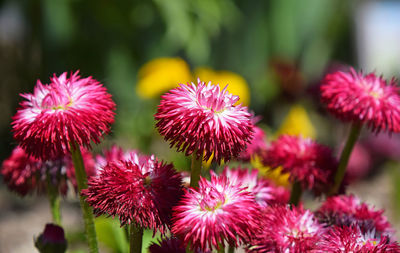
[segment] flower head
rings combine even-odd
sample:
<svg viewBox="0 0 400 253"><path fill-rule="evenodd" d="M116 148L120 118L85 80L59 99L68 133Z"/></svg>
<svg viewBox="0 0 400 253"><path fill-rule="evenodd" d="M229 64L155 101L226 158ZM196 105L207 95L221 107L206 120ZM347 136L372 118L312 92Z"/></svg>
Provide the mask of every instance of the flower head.
<svg viewBox="0 0 400 253"><path fill-rule="evenodd" d="M283 173L291 173L289 178L292 182L299 181L303 188L312 189L317 193L326 191L329 185L331 176L336 169L337 163L336 159L333 157L331 149L328 147L317 143L309 138L303 138L299 136L282 135L275 141L271 143L271 145L265 154L263 162L272 168L277 168L281 166Z"/></svg>
<svg viewBox="0 0 400 253"><path fill-rule="evenodd" d="M203 161L207 161L214 154L213 160L217 162L228 161L233 157L237 157L246 145L250 142L253 132L253 125L250 120L251 115L247 112L247 108L240 105L235 105L239 98L238 96L234 96L226 91L227 86L221 90L219 86L210 83L206 84L198 79L198 84L182 84L178 87L163 95L158 111L155 115L158 130L171 145L176 147L178 151L183 151L187 155L195 153L198 158L204 155Z"/></svg>
<svg viewBox="0 0 400 253"><path fill-rule="evenodd" d="M58 158L70 152L73 143L90 148L90 142L99 143L102 136L110 131L110 126L114 120L114 113L115 105L105 88L97 81L89 77L81 79L77 71L68 78L66 72L58 77L54 75L51 79L51 83L47 85L38 81L33 94L21 94L27 100L20 103L21 107L13 118L12 126L14 133L14 137L27 152L37 158L41 158L45 160L50 159Z"/></svg>
<svg viewBox="0 0 400 253"><path fill-rule="evenodd" d="M49 179L51 184L57 188L60 193L66 194L67 190L67 179L76 187L75 171L70 156L65 156L59 159L43 161L30 156L18 145L13 151L10 157L2 163L1 173L9 189L23 196L33 192L42 193L46 191ZM89 177L95 174L94 164L91 153L82 149L82 151L86 172Z"/></svg>
<svg viewBox="0 0 400 253"><path fill-rule="evenodd" d="M318 244L316 252L321 253L325 252L346 253L350 252L369 253L395 253L400 252L400 247L397 242L391 242L387 236L379 237L372 231L367 232L363 233L358 226L354 226L335 226L323 235L322 239Z"/></svg>
<svg viewBox="0 0 400 253"><path fill-rule="evenodd" d="M267 179L262 178L258 178L258 170L254 169L251 171L244 169L239 168L235 169L230 169L227 167L225 167L222 175L226 176L232 184L236 185L240 185L246 188L246 190L253 194L257 203L262 207L265 207L269 205L278 203L282 204L286 204L288 202L290 193L287 189L281 186L277 186L271 181Z"/></svg>
<svg viewBox="0 0 400 253"><path fill-rule="evenodd" d="M383 214L384 210L376 210L365 203L362 203L358 198L353 195L341 195L339 196L335 196L328 198L316 213L316 215L322 223L328 225L349 226L354 224L360 227L363 232L373 230L380 234L391 234L393 230L387 219Z"/></svg>
<svg viewBox="0 0 400 253"><path fill-rule="evenodd" d="M132 160L123 160L110 162L100 171L98 176L91 179L88 183L89 188L82 191L82 195L87 196L86 200L94 209L95 215L107 214L113 216L118 215L122 226L134 222L145 228L153 229L154 231L159 230L164 233L166 228L169 223L172 208L177 202L182 192L181 177L174 169L172 165L157 161L154 156L143 158L136 154Z"/></svg>
<svg viewBox="0 0 400 253"><path fill-rule="evenodd" d="M288 252L292 253L305 252L311 252L315 247L321 236L326 231L315 218L312 212L298 207L281 206L273 206L265 208L263 219L262 217L258 231L254 231L248 247L250 252L257 252L261 253L268 252Z"/></svg>
<svg viewBox="0 0 400 253"><path fill-rule="evenodd" d="M199 248L204 251L219 247L220 244L224 244L225 241L231 245L238 245L238 241L241 242L249 235L256 222L259 208L255 203L253 195L239 185L232 184L225 176L217 176L212 173L210 182L204 178L200 178L198 190L191 188L186 191L180 203L174 209L173 223L172 232L183 240L185 245L190 244L192 248Z"/></svg>
<svg viewBox="0 0 400 253"><path fill-rule="evenodd" d="M399 90L393 79L389 84L381 77L379 77L372 73L365 75L361 72L357 73L352 67L349 73L339 71L326 76L322 83L321 90L322 101L326 104L329 111L342 120L358 122L365 124L374 131L386 130L390 132L400 132L400 99Z"/></svg>

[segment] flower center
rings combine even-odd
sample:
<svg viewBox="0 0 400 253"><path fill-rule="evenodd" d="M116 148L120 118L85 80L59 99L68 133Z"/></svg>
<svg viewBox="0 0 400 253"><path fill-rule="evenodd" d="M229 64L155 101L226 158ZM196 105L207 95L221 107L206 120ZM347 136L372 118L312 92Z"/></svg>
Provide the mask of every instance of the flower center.
<svg viewBox="0 0 400 253"><path fill-rule="evenodd" d="M224 195L224 194L214 191L210 191L208 195L203 198L200 203L200 206L203 211L206 211L213 212L220 208L226 203L226 199Z"/></svg>

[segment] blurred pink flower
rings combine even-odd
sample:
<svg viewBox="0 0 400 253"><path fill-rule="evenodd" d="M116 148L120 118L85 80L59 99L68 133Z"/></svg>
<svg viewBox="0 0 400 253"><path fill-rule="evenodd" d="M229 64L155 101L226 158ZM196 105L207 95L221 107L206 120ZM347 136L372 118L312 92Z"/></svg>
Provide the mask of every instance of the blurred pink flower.
<svg viewBox="0 0 400 253"><path fill-rule="evenodd" d="M396 132L400 132L400 97L398 88L393 78L388 84L382 77L379 77L372 73L365 75L361 72L357 73L352 67L348 73L339 71L331 74L326 75L322 82L321 91L322 102L326 104L329 111L342 120L358 122L365 124L375 132L383 131Z"/></svg>

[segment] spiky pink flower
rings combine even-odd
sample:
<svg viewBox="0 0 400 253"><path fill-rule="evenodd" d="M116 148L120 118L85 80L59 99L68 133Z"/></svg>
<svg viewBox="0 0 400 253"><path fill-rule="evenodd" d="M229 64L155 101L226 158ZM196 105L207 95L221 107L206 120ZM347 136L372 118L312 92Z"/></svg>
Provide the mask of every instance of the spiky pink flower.
<svg viewBox="0 0 400 253"><path fill-rule="evenodd" d="M322 102L326 104L329 111L342 120L358 122L365 124L374 131L386 130L390 132L400 132L400 99L399 90L394 79L388 83L381 77L376 76L374 72L365 75L361 72L357 73L352 67L348 73L340 71L327 75L322 82L321 91Z"/></svg>
<svg viewBox="0 0 400 253"><path fill-rule="evenodd" d="M20 103L21 107L13 118L12 125L15 139L19 142L21 147L27 151L27 153L43 160L58 158L70 152L72 144L76 143L78 145L90 148L90 142L99 143L102 136L110 131L110 126L114 120L114 113L115 105L105 88L97 81L89 77L81 79L77 71L68 78L66 72L58 77L54 75L49 85L43 84L38 80L33 94L20 94L27 100Z"/></svg>
<svg viewBox="0 0 400 253"><path fill-rule="evenodd" d="M254 136L250 143L247 146L240 154L239 159L243 161L248 162L254 157L258 155L261 155L263 151L267 149L266 138L264 131L260 128L256 126L255 125L253 129L254 131Z"/></svg>
<svg viewBox="0 0 400 253"><path fill-rule="evenodd" d="M13 151L10 157L2 162L1 173L5 182L10 190L15 192L22 196L35 192L40 194L46 192L48 181L57 188L60 193L65 194L67 193L67 179L71 182L76 190L76 182L74 168L71 159L71 157L67 156L57 159L43 161L28 155L21 147L17 146ZM89 177L95 174L93 160L90 152L82 149L82 151L86 172Z"/></svg>
<svg viewBox="0 0 400 253"><path fill-rule="evenodd" d="M218 85L206 84L198 80L197 86L193 83L183 84L163 95L157 112L155 115L156 125L160 133L166 140L170 142L171 147L175 146L178 151L185 152L186 155L196 154L197 158L203 156L204 160L209 160L213 154L213 161L221 162L221 160L228 161L233 157L237 157L240 153L250 141L253 135L253 128L247 108L240 105L234 105L240 98L227 92L226 87L221 90Z"/></svg>
<svg viewBox="0 0 400 253"><path fill-rule="evenodd" d="M136 154L131 160L122 160L109 163L99 171L99 175L89 180L88 184L89 188L82 191L82 195L87 196L86 200L94 209L95 215L107 214L113 216L118 215L122 226L133 222L145 228L149 228L164 233L169 223L172 210L172 206L176 204L182 194L181 177L174 169L172 165L157 161L154 156L143 158Z"/></svg>
<svg viewBox="0 0 400 253"><path fill-rule="evenodd" d="M400 252L400 247L397 242L390 242L390 239L386 236L381 237L376 235L373 231L366 232L362 232L359 227L355 226L345 226L341 227L339 226L335 226L323 235L323 239L317 244L317 249L313 252L322 253L347 253L351 252L364 253L396 253Z"/></svg>
<svg viewBox="0 0 400 253"><path fill-rule="evenodd" d="M254 168L251 172L247 169L241 169L240 167L236 169L230 169L226 166L221 174L227 177L232 184L236 185L240 185L246 188L246 190L253 194L257 203L262 207L265 207L272 204L286 204L289 200L290 192L285 188L281 186L276 186L272 181L262 178L258 178L258 170Z"/></svg>
<svg viewBox="0 0 400 253"><path fill-rule="evenodd" d="M204 178L200 178L198 189L191 188L187 189L180 203L174 209L172 232L183 240L185 245L190 244L191 248L199 248L204 251L219 247L227 242L228 244L237 246L240 243L249 235L256 223L257 219L259 206L255 203L253 195L238 185L233 184L224 176L217 176L212 173L210 182Z"/></svg>
<svg viewBox="0 0 400 253"><path fill-rule="evenodd" d="M343 226L341 225L349 226L354 224L360 227L364 231L374 230L380 234L390 234L394 231L387 219L383 214L384 210L377 210L360 201L360 199L353 195L341 195L331 197L326 200L321 207L317 210L316 215L320 221L328 225L336 225Z"/></svg>
<svg viewBox="0 0 400 253"><path fill-rule="evenodd" d="M292 207L280 205L267 207L264 211L264 215L261 219L260 225L257 231L254 231L248 247L249 252L265 253L268 252L287 252L291 253L310 252L315 249L317 243L320 239L325 230L318 222L314 216L313 213L300 207Z"/></svg>
<svg viewBox="0 0 400 253"><path fill-rule="evenodd" d="M304 189L311 189L316 193L324 192L329 189L329 185L331 184L331 177L335 171L337 166L337 161L332 154L332 150L328 147L317 143L309 138L304 138L300 136L282 135L273 142L265 153L263 159L264 164L273 168L282 167L282 172L291 174L289 178L292 182L299 181Z"/></svg>

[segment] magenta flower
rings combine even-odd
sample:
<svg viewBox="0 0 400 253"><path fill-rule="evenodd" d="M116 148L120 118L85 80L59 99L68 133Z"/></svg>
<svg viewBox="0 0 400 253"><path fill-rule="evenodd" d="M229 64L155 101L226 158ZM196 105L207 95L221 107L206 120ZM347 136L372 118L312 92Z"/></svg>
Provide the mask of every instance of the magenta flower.
<svg viewBox="0 0 400 253"><path fill-rule="evenodd" d="M299 181L304 189L312 189L317 195L321 192L326 192L332 182L331 177L335 171L337 166L337 160L333 157L331 149L328 147L317 143L311 139L298 136L282 135L276 141L272 142L269 148L265 153L263 159L264 164L273 168L277 168L281 166L283 173L291 173L289 178L292 182Z"/></svg>
<svg viewBox="0 0 400 253"><path fill-rule="evenodd" d="M41 160L28 155L21 147L17 146L13 151L10 157L2 162L1 173L5 182L10 190L15 192L22 196L35 192L40 194L46 192L47 184L47 177L50 176L50 183L57 187L59 192L65 195L68 189L67 184L68 179L76 189L75 171L70 157L66 156L59 159L48 160L44 162ZM82 151L86 172L89 177L95 174L94 163L91 153L82 149Z"/></svg>
<svg viewBox="0 0 400 253"><path fill-rule="evenodd" d="M233 184L224 176L217 176L212 173L210 182L204 178L200 178L198 189L191 188L186 191L181 201L174 209L172 233L183 239L185 245L189 244L192 249L199 248L204 251L219 247L227 242L228 244L237 246L240 243L250 234L257 221L258 212L259 206L255 203L253 195L238 185Z"/></svg>
<svg viewBox="0 0 400 253"><path fill-rule="evenodd" d="M157 123L156 125L160 133L166 140L170 142L171 147L175 146L179 152L181 151L188 155L195 153L198 158L204 155L203 159L208 161L213 154L213 161L221 162L221 160L228 161L233 157L237 157L253 137L253 125L250 119L251 115L247 112L247 108L240 105L234 105L240 98L227 92L226 87L221 91L219 85L206 84L198 80L197 86L192 83L187 85L183 84L163 95L155 117Z"/></svg>
<svg viewBox="0 0 400 253"><path fill-rule="evenodd" d="M111 146L108 150L103 150L103 155L97 155L96 158L96 166L98 170L101 170L105 165L106 167L107 163L121 161L130 161L138 164L140 159L140 164L145 164L149 161L148 160L150 157L142 155L138 156L138 151L136 150L124 150L116 145Z"/></svg>
<svg viewBox="0 0 400 253"><path fill-rule="evenodd" d="M357 252L362 253L396 253L400 252L400 247L397 242L391 242L387 236L379 237L372 231L364 233L356 226L345 226L341 227L339 226L335 226L323 235L323 239L318 243L317 251L316 249L315 252L320 253L330 252L339 253Z"/></svg>
<svg viewBox="0 0 400 253"><path fill-rule="evenodd" d="M381 77L377 77L373 72L365 75L361 72L357 73L352 67L349 73L339 71L331 74L328 74L322 82L321 91L322 102L326 104L329 111L342 120L358 122L365 124L374 131L386 130L390 132L400 132L400 101L399 90L394 80L392 80L388 83Z"/></svg>
<svg viewBox="0 0 400 253"><path fill-rule="evenodd" d="M354 224L360 227L363 232L373 230L380 234L390 234L394 231L387 219L383 214L384 210L376 210L366 204L361 202L358 198L353 195L341 195L339 196L335 196L328 198L316 213L316 215L322 223L328 225L349 226Z"/></svg>
<svg viewBox="0 0 400 253"><path fill-rule="evenodd" d="M90 142L99 143L102 136L110 131L110 126L114 120L114 113L115 105L105 88L97 81L89 77L81 79L77 71L68 78L66 72L60 76L51 78L51 84L45 85L38 81L33 94L20 94L27 100L20 103L21 107L13 118L12 126L14 133L14 138L19 142L21 147L29 154L45 160L49 159L58 158L70 152L73 143L90 148Z"/></svg>
<svg viewBox="0 0 400 253"><path fill-rule="evenodd" d="M310 252L312 253L325 230L317 221L312 212L293 206L291 207L281 205L283 206L272 206L266 208L258 230L253 232L248 248L249 252L265 253L268 252L287 252L291 253Z"/></svg>
<svg viewBox="0 0 400 253"><path fill-rule="evenodd" d="M109 163L99 171L99 175L89 180L87 189L82 190L82 195L87 196L86 200L94 209L95 215L107 214L113 216L118 215L122 226L134 222L144 228L149 228L164 233L170 220L172 208L178 201L182 193L181 176L174 169L172 165L157 161L154 156L148 157L140 157L136 154L131 160L124 161L122 160Z"/></svg>
<svg viewBox="0 0 400 253"><path fill-rule="evenodd" d="M253 194L255 200L261 207L265 207L272 204L286 204L289 200L290 192L285 188L281 186L276 186L272 181L262 178L258 178L258 170L254 168L251 172L247 169L241 169L240 167L236 169L230 169L227 167L225 167L222 173L233 185L240 185L246 188L246 190Z"/></svg>

